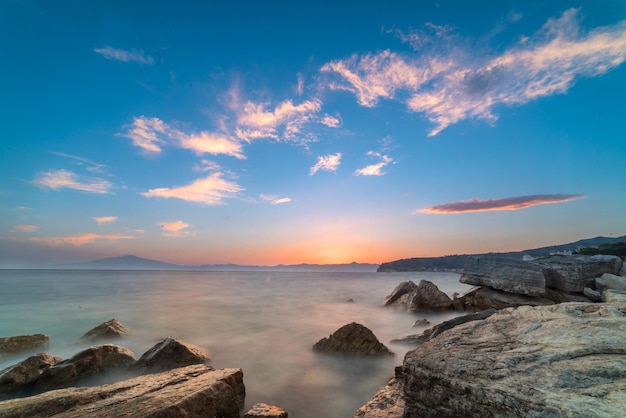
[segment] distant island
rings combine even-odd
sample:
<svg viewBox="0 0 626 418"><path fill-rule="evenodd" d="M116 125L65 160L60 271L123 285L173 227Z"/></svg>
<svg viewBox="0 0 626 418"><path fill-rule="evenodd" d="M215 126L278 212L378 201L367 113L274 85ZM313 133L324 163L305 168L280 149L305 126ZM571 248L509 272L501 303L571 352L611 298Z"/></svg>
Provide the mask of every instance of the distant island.
<svg viewBox="0 0 626 418"><path fill-rule="evenodd" d="M581 248L588 247L596 247L602 245L626 241L626 236L616 237L617 238L599 237L585 239L570 243L512 252L478 254L448 255L440 257L417 258L402 259L394 261L382 263L377 270L379 272L399 272L422 271L452 271L459 272L463 270L467 257L474 255L495 255L523 259L531 259L545 257L554 254L570 254Z"/></svg>
<svg viewBox="0 0 626 418"><path fill-rule="evenodd" d="M317 271L328 272L375 272L379 264L358 263L354 262L346 264L300 264L267 266L249 265L227 264L185 265L180 265L149 259L139 257L132 255L123 255L125 256L99 259L81 263L66 264L47 267L55 269L70 269L74 270L78 269L91 270L177 270L200 271L274 271L297 272Z"/></svg>

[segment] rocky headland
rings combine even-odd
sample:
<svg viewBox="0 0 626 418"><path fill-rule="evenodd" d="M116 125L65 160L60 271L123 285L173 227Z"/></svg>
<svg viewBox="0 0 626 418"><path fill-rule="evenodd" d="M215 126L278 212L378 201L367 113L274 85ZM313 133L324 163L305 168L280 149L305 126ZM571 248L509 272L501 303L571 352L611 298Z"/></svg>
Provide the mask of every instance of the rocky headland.
<svg viewBox="0 0 626 418"><path fill-rule="evenodd" d="M468 260L460 282L480 286L464 295L456 295L447 309L470 313L432 327L419 334L398 340L417 347L407 353L391 381L355 413L354 417L448 417L471 416L500 417L622 417L626 403L626 281L623 260L614 256L561 256L527 262L502 258L476 257ZM420 286L403 283L393 291L403 293L397 297L393 293L385 299L385 304L408 309L411 305L409 294ZM594 295L596 302L585 295Z"/></svg>

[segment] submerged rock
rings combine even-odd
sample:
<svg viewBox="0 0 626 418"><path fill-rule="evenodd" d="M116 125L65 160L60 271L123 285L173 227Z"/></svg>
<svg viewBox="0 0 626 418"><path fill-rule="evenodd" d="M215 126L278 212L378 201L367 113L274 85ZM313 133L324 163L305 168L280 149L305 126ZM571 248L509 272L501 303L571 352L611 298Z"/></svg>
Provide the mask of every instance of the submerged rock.
<svg viewBox="0 0 626 418"><path fill-rule="evenodd" d="M263 403L258 403L253 405L251 409L245 414L243 418L288 418L288 412L281 408L276 406L270 405Z"/></svg>
<svg viewBox="0 0 626 418"><path fill-rule="evenodd" d="M4 395L13 394L17 394L26 389L36 381L44 371L56 363L62 361L61 357L52 356L47 353L41 353L30 357L12 366L0 371L0 398Z"/></svg>
<svg viewBox="0 0 626 418"><path fill-rule="evenodd" d="M377 339L373 332L363 325L353 322L340 328L327 338L322 339L313 345L313 350L318 352L329 353L336 353L365 356L393 355L393 353Z"/></svg>
<svg viewBox="0 0 626 418"><path fill-rule="evenodd" d="M30 397L0 402L0 410L3 418L39 417L61 415L65 418L79 418L86 417L95 418L126 417L140 418L157 417L165 418L190 417L211 417L238 418L244 404L245 388L241 369L230 369L214 370L204 365L194 365L157 374L149 374L113 384L86 388L71 388L52 391Z"/></svg>
<svg viewBox="0 0 626 418"><path fill-rule="evenodd" d="M136 360L133 352L124 347L108 344L104 345L91 347L81 351L68 360L61 361L56 363L44 371L35 383L35 392L41 392L71 386L72 386L88 378L104 375L116 371L123 371Z"/></svg>
<svg viewBox="0 0 626 418"><path fill-rule="evenodd" d="M423 327L431 325L430 321L429 320L425 318L422 318L415 321L412 326L415 327Z"/></svg>
<svg viewBox="0 0 626 418"><path fill-rule="evenodd" d="M535 416L550 417L623 416L626 393L626 304L568 303L548 306L508 308L497 312L485 320L471 321L457 326L434 337L406 355L403 366L405 405L404 416L427 417L492 416Z"/></svg>
<svg viewBox="0 0 626 418"><path fill-rule="evenodd" d="M31 335L25 335L9 337L4 337L0 338L0 358L30 351L45 349L49 346L50 340L48 336L41 334L35 334Z"/></svg>
<svg viewBox="0 0 626 418"><path fill-rule="evenodd" d="M202 364L210 361L210 355L208 351L198 346L181 341L172 337L168 337L156 344L142 355L138 361L132 365L132 369L150 371L150 372L163 371L195 364Z"/></svg>
<svg viewBox="0 0 626 418"><path fill-rule="evenodd" d="M536 264L527 262L513 258L489 256L472 256L467 258L464 270L460 280L461 283L479 286L486 286L509 293L532 296L540 296L545 293L546 281L542 267Z"/></svg>
<svg viewBox="0 0 626 418"><path fill-rule="evenodd" d="M130 329L114 318L109 321L105 322L90 330L81 337L80 340L87 341L94 341L106 339L111 339L120 338L126 336L130 334Z"/></svg>

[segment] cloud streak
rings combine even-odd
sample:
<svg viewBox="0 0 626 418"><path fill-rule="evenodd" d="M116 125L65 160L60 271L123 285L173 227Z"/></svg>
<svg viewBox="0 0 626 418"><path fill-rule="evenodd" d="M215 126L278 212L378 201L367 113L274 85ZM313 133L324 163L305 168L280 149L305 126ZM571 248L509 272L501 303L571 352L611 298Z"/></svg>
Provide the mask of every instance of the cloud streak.
<svg viewBox="0 0 626 418"><path fill-rule="evenodd" d="M38 225L26 224L18 224L13 226L13 232L31 233L36 231L40 228L39 227Z"/></svg>
<svg viewBox="0 0 626 418"><path fill-rule="evenodd" d="M99 194L106 194L110 193L113 186L110 182L100 178L79 175L73 172L62 169L40 173L32 183L40 187L55 190L63 189L64 188Z"/></svg>
<svg viewBox="0 0 626 418"><path fill-rule="evenodd" d="M580 78L602 75L620 65L626 60L626 21L583 33L578 22L577 9L568 9L558 18L548 20L543 27L530 37L524 37L515 45L495 56L479 58L471 51L460 47L450 48L450 35L441 36L442 49L434 46L423 52L423 37L406 35L417 51L415 56L401 56L390 51L351 57L325 64L319 71L329 76L326 87L332 90L344 90L354 94L359 104L369 107L376 106L380 99L403 101L410 112L423 113L435 126L428 134L433 137L450 125L473 118L493 123L498 119L494 109L499 105L520 105L539 98L564 93ZM436 39L427 41L437 43Z"/></svg>
<svg viewBox="0 0 626 418"><path fill-rule="evenodd" d="M476 199L454 202L428 207L415 211L414 214L420 213L437 214L453 214L477 212L498 211L508 211L517 210L539 205L562 203L585 198L587 196L580 194L551 194L547 195L535 195L486 200Z"/></svg>
<svg viewBox="0 0 626 418"><path fill-rule="evenodd" d="M288 197L279 197L271 195L263 195L263 194L259 196L261 200L268 202L273 205L277 205L281 204L290 203L294 200Z"/></svg>
<svg viewBox="0 0 626 418"><path fill-rule="evenodd" d="M339 167L342 155L341 153L338 153L325 156L319 156L316 163L310 170L310 176L314 175L317 171L322 170L335 172Z"/></svg>
<svg viewBox="0 0 626 418"><path fill-rule="evenodd" d="M372 157L379 158L380 162L375 164L369 165L360 169L357 169L354 174L361 176L381 176L385 174L382 170L384 167L393 162L393 159L387 156L376 152L371 151L366 154Z"/></svg>
<svg viewBox="0 0 626 418"><path fill-rule="evenodd" d="M110 46L106 46L102 48L95 48L94 52L104 57L105 59L123 62L133 62L145 65L151 65L155 63L154 57L148 55L142 50L127 50L114 48Z"/></svg>
<svg viewBox="0 0 626 418"><path fill-rule="evenodd" d="M109 223L114 222L118 219L116 216L104 216L100 217L95 217L91 218L93 219L100 225L105 223Z"/></svg>
<svg viewBox="0 0 626 418"><path fill-rule="evenodd" d="M237 184L229 181L222 178L222 173L216 172L204 178L198 179L190 184L183 186L171 188L161 188L151 189L147 192L141 193L142 196L150 198L173 198L208 205L217 205L222 204L225 198L231 198L244 189Z"/></svg>
<svg viewBox="0 0 626 418"><path fill-rule="evenodd" d="M190 227L190 225L180 220L172 222L164 222L158 223L164 231L162 236L167 237L179 237L188 235L190 231L182 231Z"/></svg>
<svg viewBox="0 0 626 418"><path fill-rule="evenodd" d="M32 237L27 240L34 242L52 246L69 245L80 247L85 245L94 243L97 241L102 240L115 241L125 239L135 239L136 237L130 235L118 234L102 234L89 233L85 234L66 236L44 237Z"/></svg>

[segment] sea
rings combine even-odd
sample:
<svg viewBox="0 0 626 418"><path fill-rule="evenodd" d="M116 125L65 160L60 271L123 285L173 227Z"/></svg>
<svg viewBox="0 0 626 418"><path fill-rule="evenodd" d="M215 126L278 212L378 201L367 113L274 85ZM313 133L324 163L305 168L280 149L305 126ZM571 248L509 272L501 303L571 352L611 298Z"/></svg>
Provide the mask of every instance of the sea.
<svg viewBox="0 0 626 418"><path fill-rule="evenodd" d="M410 314L405 311L383 307L383 299L403 280L430 280L449 295L466 291L470 287L459 282L459 274L444 272L381 273L371 272L298 272L248 271L244 272L68 270L0 270L0 337L41 333L50 336L51 342L46 352L67 359L89 345L78 341L84 332L115 317L132 330L132 335L116 342L134 351L137 358L161 339L170 336L206 348L211 354L210 365L216 368L242 368L246 390L246 403L243 414L255 403L262 402L279 406L295 418L350 418L357 409L369 400L394 375L394 367L402 364L404 356L414 346L389 342L393 339L421 332L424 328L413 328L414 321L426 317L433 325L458 315L452 312L444 314ZM357 322L369 328L396 355L382 358L354 358L319 354L312 351L313 344L350 322ZM0 370L19 362L19 358L0 359Z"/></svg>

